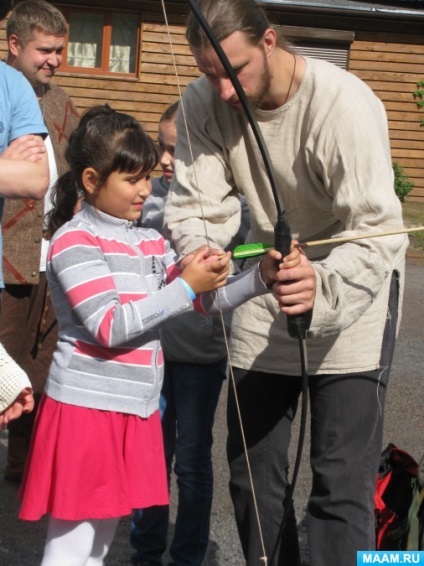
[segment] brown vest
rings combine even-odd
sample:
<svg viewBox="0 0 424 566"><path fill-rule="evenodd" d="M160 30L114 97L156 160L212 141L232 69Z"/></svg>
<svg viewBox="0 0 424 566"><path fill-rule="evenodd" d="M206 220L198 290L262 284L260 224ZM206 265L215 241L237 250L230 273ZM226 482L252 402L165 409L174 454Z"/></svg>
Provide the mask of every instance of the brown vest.
<svg viewBox="0 0 424 566"><path fill-rule="evenodd" d="M5 284L38 284L41 252L41 244L43 236L44 200L20 199L15 200L5 199L4 210L1 225L3 233L3 275ZM46 93L40 102L45 123L51 138L59 177L69 169L65 157L65 152L70 134L78 124L79 118L78 112L70 99L62 89L55 85L48 85Z"/></svg>

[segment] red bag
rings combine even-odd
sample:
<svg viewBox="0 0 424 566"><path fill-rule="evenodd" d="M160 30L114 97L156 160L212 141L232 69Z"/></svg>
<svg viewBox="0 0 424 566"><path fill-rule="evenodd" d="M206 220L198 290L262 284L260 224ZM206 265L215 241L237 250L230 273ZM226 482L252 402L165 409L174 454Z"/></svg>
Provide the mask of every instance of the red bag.
<svg viewBox="0 0 424 566"><path fill-rule="evenodd" d="M413 499L414 487L417 481L418 471L418 464L409 454L390 443L382 454L376 484L376 491L374 499L375 509L376 537L376 550L406 550L406 545L409 528L408 512Z"/></svg>

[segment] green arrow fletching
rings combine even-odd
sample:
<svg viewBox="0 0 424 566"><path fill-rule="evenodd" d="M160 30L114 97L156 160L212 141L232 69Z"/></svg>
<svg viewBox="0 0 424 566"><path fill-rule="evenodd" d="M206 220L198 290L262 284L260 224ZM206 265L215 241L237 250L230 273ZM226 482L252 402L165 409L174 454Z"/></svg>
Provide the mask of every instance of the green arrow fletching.
<svg viewBox="0 0 424 566"><path fill-rule="evenodd" d="M265 254L268 250L273 248L272 244L255 243L251 244L246 244L238 246L234 249L233 254L234 259L239 259L261 255Z"/></svg>

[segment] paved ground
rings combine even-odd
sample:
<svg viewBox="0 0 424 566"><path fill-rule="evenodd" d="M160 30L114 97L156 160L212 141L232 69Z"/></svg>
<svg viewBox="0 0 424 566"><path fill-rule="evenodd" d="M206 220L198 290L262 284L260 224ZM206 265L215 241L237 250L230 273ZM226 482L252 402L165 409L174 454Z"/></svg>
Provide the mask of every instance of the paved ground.
<svg viewBox="0 0 424 566"><path fill-rule="evenodd" d="M395 356L387 404L385 432L385 444L393 442L410 453L418 459L424 452L424 419L422 410L424 359L424 349L421 325L424 312L423 303L424 264L420 258L411 256L408 261L406 294L403 320ZM221 398L216 418L214 456L216 485L209 550L203 566L243 566L244 562L241 553L227 489L228 475L225 457L225 390ZM0 479L0 566L38 566L42 553L46 524L44 520L34 524L17 521L17 487ZM303 522L304 513L310 482L307 453L309 446L307 441L300 475L295 495L297 513L300 523L304 566L309 565L308 552ZM106 562L107 566L129 565L131 550L128 540L129 522L127 518L122 522ZM0 432L0 470L4 469L5 448L8 433Z"/></svg>

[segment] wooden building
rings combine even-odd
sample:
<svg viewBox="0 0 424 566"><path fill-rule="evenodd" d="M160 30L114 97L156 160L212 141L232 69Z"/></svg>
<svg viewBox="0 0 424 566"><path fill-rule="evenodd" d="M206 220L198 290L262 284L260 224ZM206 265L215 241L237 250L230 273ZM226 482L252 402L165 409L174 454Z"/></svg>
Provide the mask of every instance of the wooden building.
<svg viewBox="0 0 424 566"><path fill-rule="evenodd" d="M81 111L95 104L107 102L114 108L131 113L141 121L151 135L156 136L158 119L165 108L179 97L179 92L199 74L185 39L185 23L188 7L184 0L165 0L167 27L161 0L53 0L54 4L63 11L69 23L69 36L63 64L54 81L65 89ZM404 0L367 3L354 0L303 0L296 2L285 0L259 0L274 23L281 27L300 52L334 61L367 82L384 103L388 114L393 160L400 163L415 185L409 199L424 201L424 128L419 125L424 113L419 110L413 95L418 81L424 80L424 0ZM5 56L4 31L0 32L0 55Z"/></svg>
<svg viewBox="0 0 424 566"><path fill-rule="evenodd" d="M317 50L315 54L331 57L332 50L339 60L346 61L346 68L366 82L383 102L388 115L393 162L399 162L415 185L408 199L424 201L424 128L420 126L424 111L419 109L413 95L419 81L424 81L424 0L384 0L372 3L353 0L302 0L295 2L288 0L271 0L264 3L276 22L289 27L297 44Z"/></svg>

